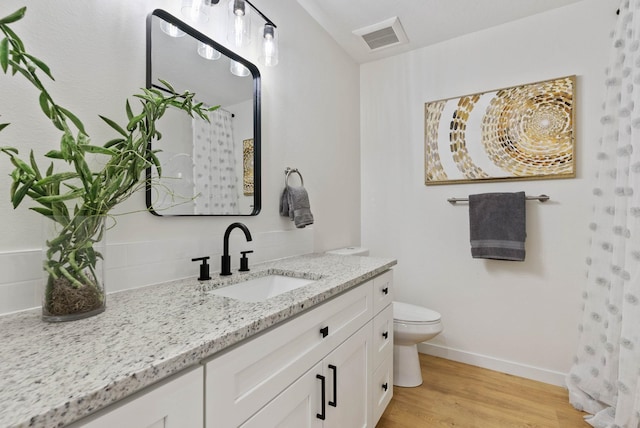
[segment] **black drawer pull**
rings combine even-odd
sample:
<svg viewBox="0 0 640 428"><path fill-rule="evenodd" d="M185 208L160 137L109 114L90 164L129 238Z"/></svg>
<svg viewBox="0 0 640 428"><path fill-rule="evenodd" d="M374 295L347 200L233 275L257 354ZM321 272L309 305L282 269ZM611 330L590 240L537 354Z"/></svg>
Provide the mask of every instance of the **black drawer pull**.
<svg viewBox="0 0 640 428"><path fill-rule="evenodd" d="M389 288L388 287L384 287L383 289L382 287L382 293L386 295L388 294L389 290Z"/></svg>
<svg viewBox="0 0 640 428"><path fill-rule="evenodd" d="M321 375L317 374L316 378L321 380L321 397L322 403L321 408L321 412L316 415L317 418L321 420L325 420L326 416L325 397L326 399L325 386L325 377Z"/></svg>
<svg viewBox="0 0 640 428"><path fill-rule="evenodd" d="M329 401L328 403L330 406L337 407L337 367L334 365L329 364L328 367L329 369L333 370L333 401Z"/></svg>
<svg viewBox="0 0 640 428"><path fill-rule="evenodd" d="M329 328L330 327L326 326L320 329L320 333L324 339L329 333Z"/></svg>
<svg viewBox="0 0 640 428"><path fill-rule="evenodd" d="M382 335L384 339L388 339L388 332L384 331L386 332L382 333Z"/></svg>
<svg viewBox="0 0 640 428"><path fill-rule="evenodd" d="M383 385L382 383L382 389L385 391L387 391L388 387L388 383L384 383Z"/></svg>

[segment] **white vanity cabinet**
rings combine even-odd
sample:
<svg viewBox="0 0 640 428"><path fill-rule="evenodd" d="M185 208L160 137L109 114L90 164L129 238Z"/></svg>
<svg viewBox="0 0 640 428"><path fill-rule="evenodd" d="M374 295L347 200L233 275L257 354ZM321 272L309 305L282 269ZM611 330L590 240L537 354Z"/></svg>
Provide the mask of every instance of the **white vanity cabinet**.
<svg viewBox="0 0 640 428"><path fill-rule="evenodd" d="M111 428L115 427L124 428L179 428L202 427L204 423L203 368L199 366L170 377L90 416L68 426L68 428Z"/></svg>
<svg viewBox="0 0 640 428"><path fill-rule="evenodd" d="M374 338L376 328L386 330L392 323L392 312L383 310L390 307L391 295L389 287L384 297L389 301L383 307L384 299L380 304L380 311L376 312L376 281L391 282L392 275L389 271L255 337L248 340L205 362L205 428L254 427L373 427L392 394L392 380L388 378L385 399L381 400L378 391L383 386L373 383L376 370L387 367L392 358L386 341L392 340L392 327L387 333L386 340L380 331L381 341Z"/></svg>

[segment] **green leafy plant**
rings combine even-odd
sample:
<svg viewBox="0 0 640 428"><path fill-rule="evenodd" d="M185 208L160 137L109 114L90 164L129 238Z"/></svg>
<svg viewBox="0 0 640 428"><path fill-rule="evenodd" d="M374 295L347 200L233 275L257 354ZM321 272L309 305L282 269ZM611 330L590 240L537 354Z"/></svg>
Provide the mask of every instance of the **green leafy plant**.
<svg viewBox="0 0 640 428"><path fill-rule="evenodd" d="M27 159L21 159L15 147L0 147L0 151L7 155L15 168L10 175L12 180L10 196L14 209L28 197L38 204L30 209L51 219L58 227L56 236L46 242L47 248L44 266L48 276L43 307L45 317L98 312L104 309L104 291L96 274L96 263L103 257L95 248L95 244L101 240L104 229L104 219L111 209L131 196L144 186L146 180L140 177L149 166L156 167L160 176L161 167L155 151L149 149L150 140L162 138L155 125L168 108L178 108L192 116L196 114L205 119L208 109L194 101L194 94L189 92L177 94L167 82L161 81L168 89L166 94L156 89L142 89L141 93L134 95L140 102L140 112L135 112L127 99L125 107L128 122L124 127L109 118L99 116L119 135L101 146L92 144L83 124L77 116L54 101L42 82L41 74L54 81L51 70L44 62L27 52L23 43L9 25L25 17L26 6L0 20L0 66L4 74L21 75L34 85L39 92L39 107L62 134L58 148L43 155L52 161L45 170L39 166L32 149ZM93 172L87 161L87 155L103 158L102 169ZM54 164L68 164L61 172L54 172ZM0 131L10 124L0 124Z"/></svg>

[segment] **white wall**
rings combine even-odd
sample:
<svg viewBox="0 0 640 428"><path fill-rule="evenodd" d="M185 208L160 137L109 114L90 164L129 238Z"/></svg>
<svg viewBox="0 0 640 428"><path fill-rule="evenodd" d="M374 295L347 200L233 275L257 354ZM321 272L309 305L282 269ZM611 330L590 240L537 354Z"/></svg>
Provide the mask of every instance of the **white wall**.
<svg viewBox="0 0 640 428"><path fill-rule="evenodd" d="M604 69L608 60L609 33L613 27L616 5L613 1L587 0L569 6L391 58L363 65L361 71L362 243L374 254L397 257L399 262L396 268L397 299L422 305L441 312L445 331L428 345L420 346L422 351L561 385L575 351L585 269L590 211L590 193L599 128L599 115L604 85ZM430 186L424 186L424 102L432 101L549 79L577 74L577 179ZM527 221L526 262L510 262L472 259L469 252L468 204L450 205L445 199L477 193L521 190L530 195L547 194L552 198L548 203L527 202Z"/></svg>
<svg viewBox="0 0 640 428"><path fill-rule="evenodd" d="M219 270L222 236L227 225L239 220L247 224L254 236L254 242L245 245L242 233L233 232L232 252L253 248L252 260L257 261L328 249L358 242L360 238L359 101L359 68L294 0L269 1L256 0L254 4L275 21L280 32L280 64L274 68L259 67L262 75L262 212L256 217L158 218L144 212L144 194L140 193L117 210L121 213L134 212L117 218L118 225L109 232L107 291L119 290L197 274L197 265L189 261L193 257L211 255L214 270ZM27 3L27 17L14 27L31 51L51 66L57 82L47 85L58 102L81 117L95 143L103 143L114 136L98 117L98 113L123 122L125 98L145 85L145 16L157 7L178 15L180 2L167 0L113 0L107 1L49 0L3 0L0 4L0 16L5 16ZM39 215L28 210L28 202L14 211L9 201L10 180L7 176L12 168L5 155L0 158L0 314L37 305L42 222ZM0 75L0 121L13 124L0 133L0 145L17 146L23 154L33 147L37 158L58 145L59 135L39 111L36 91L22 78ZM300 230L278 215L278 203L286 166L298 167L303 174L316 221L312 227ZM213 19L199 30L214 36L217 21ZM241 54L257 64L255 49ZM324 59L319 68L317 58Z"/></svg>

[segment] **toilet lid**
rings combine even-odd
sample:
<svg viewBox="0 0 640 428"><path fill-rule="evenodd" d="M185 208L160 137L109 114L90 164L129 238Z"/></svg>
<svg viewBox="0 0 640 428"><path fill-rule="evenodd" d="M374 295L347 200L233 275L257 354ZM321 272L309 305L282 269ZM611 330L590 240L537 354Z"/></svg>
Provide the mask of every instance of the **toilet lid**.
<svg viewBox="0 0 640 428"><path fill-rule="evenodd" d="M393 301L393 312L394 320L406 322L435 323L441 320L441 315L437 312L423 307L401 302L397 302Z"/></svg>

